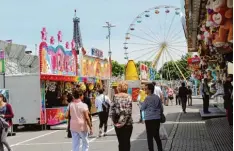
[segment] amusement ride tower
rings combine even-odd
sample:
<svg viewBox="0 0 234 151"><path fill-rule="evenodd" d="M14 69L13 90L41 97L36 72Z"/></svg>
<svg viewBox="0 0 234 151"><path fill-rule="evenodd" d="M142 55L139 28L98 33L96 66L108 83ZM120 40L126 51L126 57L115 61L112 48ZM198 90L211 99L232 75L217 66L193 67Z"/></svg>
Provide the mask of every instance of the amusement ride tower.
<svg viewBox="0 0 234 151"><path fill-rule="evenodd" d="M77 52L78 55L79 53L79 49L83 48L82 40L81 36L80 25L79 27L80 20L81 19L76 16L76 11L75 9L75 14L73 20L73 37L75 44L75 48Z"/></svg>

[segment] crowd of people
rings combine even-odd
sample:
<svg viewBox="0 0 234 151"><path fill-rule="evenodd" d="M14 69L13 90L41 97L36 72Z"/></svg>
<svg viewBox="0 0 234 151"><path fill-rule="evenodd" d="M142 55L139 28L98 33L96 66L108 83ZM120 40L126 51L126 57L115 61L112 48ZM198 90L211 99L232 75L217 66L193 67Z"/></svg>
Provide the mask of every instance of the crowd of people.
<svg viewBox="0 0 234 151"><path fill-rule="evenodd" d="M186 113L186 105L192 106L192 90L190 86L186 86L186 82L181 82L181 86L174 89L166 86L162 86L158 83L153 82L141 86L141 88L138 99L138 103L140 111L140 122L145 124L148 146L149 151L154 151L153 140L156 141L158 150L162 151L162 144L160 136L160 127L165 120L163 105L168 106L170 99L172 106L174 98L176 101L176 105L181 105L184 113ZM133 131L132 104L132 99L128 93L128 84L123 81L118 84L116 93L114 95L111 100L105 93L103 88L98 90L99 95L96 97L95 102L100 123L99 124L99 130L98 137L105 137L107 132L108 120L109 116L110 116L115 129L119 145L119 151L130 151L131 147L131 143L130 139ZM69 119L68 134L70 133L72 138L72 147L74 151L79 151L80 141L82 141L82 151L88 151L89 147L88 136L93 134L93 129L90 111L91 107L91 102L86 91L81 90L78 88L73 91L72 95L73 99L69 104L66 116ZM224 88L224 92L225 108L227 109L227 113L230 125L232 124L232 101L229 100L232 99L232 77L228 77L223 86ZM204 113L209 113L210 89L205 78L200 88L203 99L203 107Z"/></svg>

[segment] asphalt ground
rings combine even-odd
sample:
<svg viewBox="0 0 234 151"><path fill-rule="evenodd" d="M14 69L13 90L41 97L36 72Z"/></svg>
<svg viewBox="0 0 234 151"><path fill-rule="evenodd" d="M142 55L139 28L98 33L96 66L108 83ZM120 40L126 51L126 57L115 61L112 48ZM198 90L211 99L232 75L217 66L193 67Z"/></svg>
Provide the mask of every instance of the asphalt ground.
<svg viewBox="0 0 234 151"><path fill-rule="evenodd" d="M66 130L44 130L46 131L23 132L19 132L14 136L8 137L8 141L12 147L13 151L71 151L72 149L71 139L66 138ZM111 121L109 120L108 132L106 137L98 138L98 126L99 122L97 117L93 117L94 135L89 138L90 144L89 151L118 151L118 144L117 139L114 128L111 125ZM133 118L134 120L133 131L131 139L131 151L141 151L148 150L146 136L145 125L141 123L138 123L139 119L139 109L136 103L134 103L133 108ZM176 106L174 101L174 106L166 106L164 110L167 120L164 126L169 136L171 132L173 127L176 122L175 122L181 111L181 106ZM164 147L166 144L166 140L162 141ZM157 148L155 143L155 151Z"/></svg>

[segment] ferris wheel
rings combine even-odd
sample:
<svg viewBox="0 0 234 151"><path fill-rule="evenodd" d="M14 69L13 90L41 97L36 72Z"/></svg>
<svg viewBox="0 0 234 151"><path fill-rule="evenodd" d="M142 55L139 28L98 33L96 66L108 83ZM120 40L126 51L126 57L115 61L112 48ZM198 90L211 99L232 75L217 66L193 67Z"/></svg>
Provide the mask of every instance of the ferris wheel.
<svg viewBox="0 0 234 151"><path fill-rule="evenodd" d="M129 60L133 60L137 62L140 61L151 61L151 67L157 70L161 69L166 62L173 61L174 65L180 72L183 78L185 78L181 69L181 66L175 61L182 58L182 56L186 54L187 50L187 45L182 24L181 23L181 18L182 14L179 8L174 6L164 5L160 5L162 6L157 6L146 10L141 13L134 18L127 31L125 35L124 49L125 51L125 58L123 59ZM167 70L166 68L162 70Z"/></svg>

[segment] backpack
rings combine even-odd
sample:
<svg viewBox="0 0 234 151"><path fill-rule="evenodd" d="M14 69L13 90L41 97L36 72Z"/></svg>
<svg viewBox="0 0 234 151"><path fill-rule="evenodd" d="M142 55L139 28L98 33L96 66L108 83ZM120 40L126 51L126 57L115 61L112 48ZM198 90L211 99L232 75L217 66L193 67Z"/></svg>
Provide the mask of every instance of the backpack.
<svg viewBox="0 0 234 151"><path fill-rule="evenodd" d="M109 112L110 106L110 104L109 103L105 101L105 95L103 95L103 99L102 106L103 112Z"/></svg>

